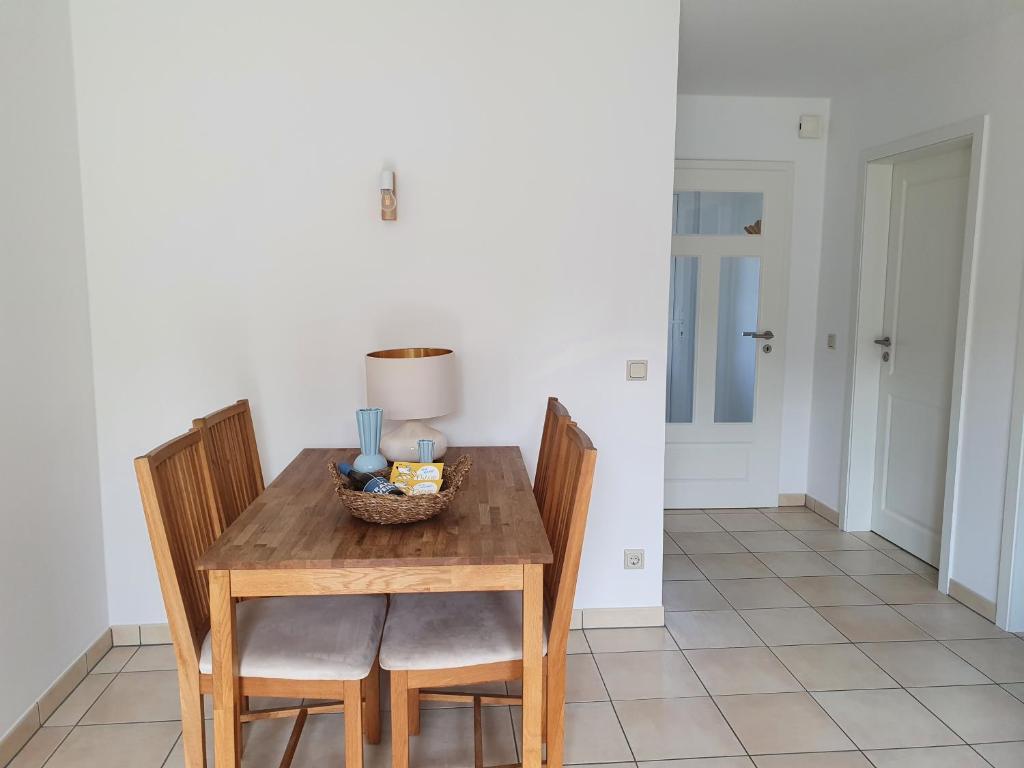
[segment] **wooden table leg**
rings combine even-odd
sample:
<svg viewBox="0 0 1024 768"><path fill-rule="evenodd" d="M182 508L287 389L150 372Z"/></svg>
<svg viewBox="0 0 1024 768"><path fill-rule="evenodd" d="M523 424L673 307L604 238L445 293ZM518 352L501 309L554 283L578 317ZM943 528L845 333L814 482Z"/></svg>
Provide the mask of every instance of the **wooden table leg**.
<svg viewBox="0 0 1024 768"><path fill-rule="evenodd" d="M214 690L213 694L214 704L215 763L222 768L240 768L240 702L236 645L235 608L230 589L230 571L214 570L209 572L210 612Z"/></svg>
<svg viewBox="0 0 1024 768"><path fill-rule="evenodd" d="M524 565L523 614L523 739L522 761L523 768L541 768L542 760L543 659L543 565Z"/></svg>

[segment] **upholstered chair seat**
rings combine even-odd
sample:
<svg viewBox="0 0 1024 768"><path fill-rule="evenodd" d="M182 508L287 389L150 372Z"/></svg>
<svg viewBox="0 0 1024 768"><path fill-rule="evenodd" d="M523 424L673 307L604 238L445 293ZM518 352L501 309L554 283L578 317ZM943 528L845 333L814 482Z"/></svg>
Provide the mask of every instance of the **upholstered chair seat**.
<svg viewBox="0 0 1024 768"><path fill-rule="evenodd" d="M373 665L387 610L387 602L384 596L369 595L365 596L322 596L262 598L243 601L236 605L239 674L243 677L296 680L360 680L368 676ZM201 674L212 674L212 639L208 633L202 645L199 666Z"/></svg>
<svg viewBox="0 0 1024 768"><path fill-rule="evenodd" d="M522 591L486 592L403 594L392 597L380 650L380 664L384 669L417 670L457 668L522 659Z"/></svg>

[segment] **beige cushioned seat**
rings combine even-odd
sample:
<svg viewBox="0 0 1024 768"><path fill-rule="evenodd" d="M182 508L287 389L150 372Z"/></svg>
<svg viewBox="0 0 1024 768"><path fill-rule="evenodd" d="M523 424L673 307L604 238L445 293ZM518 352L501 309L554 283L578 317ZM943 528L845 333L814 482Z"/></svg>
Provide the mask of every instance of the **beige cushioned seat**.
<svg viewBox="0 0 1024 768"><path fill-rule="evenodd" d="M386 597L372 596L330 596L278 597L247 600L236 604L239 674L244 677L298 680L361 680L368 675L376 655L387 608ZM203 643L199 665L201 674L212 674L212 639L209 632Z"/></svg>
<svg viewBox="0 0 1024 768"><path fill-rule="evenodd" d="M445 669L522 659L522 591L508 592L486 592L405 594L392 596L381 645L380 660L382 668L393 670Z"/></svg>

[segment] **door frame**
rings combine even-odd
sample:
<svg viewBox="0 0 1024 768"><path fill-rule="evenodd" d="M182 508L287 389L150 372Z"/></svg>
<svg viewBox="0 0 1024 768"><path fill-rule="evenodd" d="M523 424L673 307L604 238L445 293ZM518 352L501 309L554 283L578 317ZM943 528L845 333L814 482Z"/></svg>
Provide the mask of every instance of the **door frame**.
<svg viewBox="0 0 1024 768"><path fill-rule="evenodd" d="M939 145L970 142L971 152L953 374L942 525L938 588L943 594L950 591L950 566L956 551L951 534L958 513L961 436L960 424L965 398L963 383L969 355L968 337L973 318L973 284L982 173L988 116L980 116L864 150L860 156L855 274L857 291L851 310L853 335L848 346L849 376L844 416L842 466L840 481L840 527L844 530L870 530L873 507L880 360L873 340L881 334L884 303L884 284L887 260L893 161L941 150Z"/></svg>
<svg viewBox="0 0 1024 768"><path fill-rule="evenodd" d="M784 177L781 199L788 213L779 224L779 242L781 250L780 268L784 274L783 287L778 295L785 309L778 325L783 329L774 343L783 358L780 380L780 398L778 420L776 458L774 472L776 490L774 496L777 500L781 487L781 461L782 427L784 417L786 384L785 354L787 349L789 324L792 235L794 208L795 163L791 161L676 158L674 162L674 173L683 170L776 172ZM699 362L699 349L695 357L695 367ZM667 475L667 469L662 475Z"/></svg>

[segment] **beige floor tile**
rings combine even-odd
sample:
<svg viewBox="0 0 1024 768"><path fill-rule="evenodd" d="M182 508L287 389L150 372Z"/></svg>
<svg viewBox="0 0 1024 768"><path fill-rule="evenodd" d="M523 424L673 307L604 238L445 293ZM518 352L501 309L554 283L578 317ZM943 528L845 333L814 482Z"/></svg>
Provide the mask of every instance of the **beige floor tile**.
<svg viewBox="0 0 1024 768"><path fill-rule="evenodd" d="M711 695L794 692L803 690L799 683L767 648L704 649L687 651L686 656Z"/></svg>
<svg viewBox="0 0 1024 768"><path fill-rule="evenodd" d="M832 551L824 552L823 556L849 575L896 574L910 574L909 570L884 554L873 550L863 550L859 551Z"/></svg>
<svg viewBox="0 0 1024 768"><path fill-rule="evenodd" d="M888 688L898 687L897 683L877 665L854 646L847 644L830 645L807 645L775 647L774 653L808 691L815 691Z"/></svg>
<svg viewBox="0 0 1024 768"><path fill-rule="evenodd" d="M812 512L783 512L765 512L766 516L786 530L796 531L815 530L837 530L836 526L824 518Z"/></svg>
<svg viewBox="0 0 1024 768"><path fill-rule="evenodd" d="M683 509L664 509L665 515L686 514L701 514L705 513L705 509L691 508L687 508Z"/></svg>
<svg viewBox="0 0 1024 768"><path fill-rule="evenodd" d="M998 744L987 744L977 745L976 750L995 768L1019 768L1024 765L1024 741Z"/></svg>
<svg viewBox="0 0 1024 768"><path fill-rule="evenodd" d="M99 662L95 665L91 671L92 674L115 674L121 671L126 663L131 659L132 655L136 652L137 648L133 646L116 646L111 648Z"/></svg>
<svg viewBox="0 0 1024 768"><path fill-rule="evenodd" d="M666 627L682 649L762 646L764 644L736 611L725 611L706 611L672 612L666 614Z"/></svg>
<svg viewBox="0 0 1024 768"><path fill-rule="evenodd" d="M964 606L957 604L928 604L926 605L901 605L895 609L938 640L978 639L1011 637L1011 635L998 628L991 622Z"/></svg>
<svg viewBox="0 0 1024 768"><path fill-rule="evenodd" d="M988 764L969 746L952 746L950 747L939 747L893 750L873 751L866 753L876 768L988 768Z"/></svg>
<svg viewBox="0 0 1024 768"><path fill-rule="evenodd" d="M920 701L968 743L1024 740L1024 704L997 685L980 685L924 688L911 689L910 693Z"/></svg>
<svg viewBox="0 0 1024 768"><path fill-rule="evenodd" d="M180 724L176 722L160 722L76 727L67 737L46 764L46 768L161 768L181 732Z"/></svg>
<svg viewBox="0 0 1024 768"><path fill-rule="evenodd" d="M677 650L597 654L595 658L608 691L614 701L623 700L658 698L677 698L706 695L705 689L681 652Z"/></svg>
<svg viewBox="0 0 1024 768"><path fill-rule="evenodd" d="M940 686L984 684L990 682L986 677L935 640L914 642L900 642L866 643L859 646L862 651L897 680L904 687Z"/></svg>
<svg viewBox="0 0 1024 768"><path fill-rule="evenodd" d="M663 580L667 581L688 580L703 580L706 578L687 555L680 554L676 555L665 554L664 558L663 573Z"/></svg>
<svg viewBox="0 0 1024 768"><path fill-rule="evenodd" d="M666 532L663 535L663 554L667 555L670 554L682 554L682 550L670 536Z"/></svg>
<svg viewBox="0 0 1024 768"><path fill-rule="evenodd" d="M578 764L573 766L573 768L635 768L636 764L632 762L621 762L617 763L602 763Z"/></svg>
<svg viewBox="0 0 1024 768"><path fill-rule="evenodd" d="M1024 702L1024 683L1016 683L1014 684L1008 684L1002 685L1006 690L1020 700Z"/></svg>
<svg viewBox="0 0 1024 768"><path fill-rule="evenodd" d="M916 575L876 575L856 576L855 580L889 604L953 603L952 599L938 591L933 585Z"/></svg>
<svg viewBox="0 0 1024 768"><path fill-rule="evenodd" d="M754 764L749 757L736 757L702 758L679 760L644 762L638 763L638 768L754 768ZM605 766L591 766L591 768L605 768Z"/></svg>
<svg viewBox="0 0 1024 768"><path fill-rule="evenodd" d="M713 582L714 586L730 603L736 609L799 607L805 607L806 603L778 577L771 578L757 578L717 580Z"/></svg>
<svg viewBox="0 0 1024 768"><path fill-rule="evenodd" d="M870 763L860 752L833 752L831 753L812 753L800 754L755 756L754 761L757 768L872 768Z"/></svg>
<svg viewBox="0 0 1024 768"><path fill-rule="evenodd" d="M749 508L707 508L702 511L710 515L725 514L748 514L754 512L763 512L763 510L755 507Z"/></svg>
<svg viewBox="0 0 1024 768"><path fill-rule="evenodd" d="M1017 638L947 641L945 645L991 679L998 683L1024 682L1024 640Z"/></svg>
<svg viewBox="0 0 1024 768"><path fill-rule="evenodd" d="M585 630L591 648L594 653L605 653L639 651L676 650L677 647L670 633L663 627L647 627L643 628L618 628Z"/></svg>
<svg viewBox="0 0 1024 768"><path fill-rule="evenodd" d="M184 745L180 735L162 768L185 768L184 755ZM214 732L212 719L207 719L204 724L205 726L205 737L207 748L207 768L215 768L214 747ZM383 727L387 729L386 716ZM287 721L291 723L294 721Z"/></svg>
<svg viewBox="0 0 1024 768"><path fill-rule="evenodd" d="M774 576L772 572L751 553L737 553L735 554L707 554L693 555L692 560L708 579L744 579Z"/></svg>
<svg viewBox="0 0 1024 768"><path fill-rule="evenodd" d="M884 690L827 692L813 694L818 702L862 750L953 745L963 743L960 739L906 691Z"/></svg>
<svg viewBox="0 0 1024 768"><path fill-rule="evenodd" d="M124 672L157 671L176 670L177 666L172 645L149 645L140 647L123 669Z"/></svg>
<svg viewBox="0 0 1024 768"><path fill-rule="evenodd" d="M670 533L686 533L719 532L724 529L707 514L689 514L687 515L666 515L663 528Z"/></svg>
<svg viewBox="0 0 1024 768"><path fill-rule="evenodd" d="M733 536L751 552L809 551L809 547L800 541L790 533L782 530L769 531L734 532Z"/></svg>
<svg viewBox="0 0 1024 768"><path fill-rule="evenodd" d="M582 763L632 761L633 757L615 712L610 702L567 704L565 711L565 727L566 733L564 758L566 763ZM514 710L517 716L519 710Z"/></svg>
<svg viewBox="0 0 1024 768"><path fill-rule="evenodd" d="M576 702L603 701L609 698L593 656L589 654L581 654L567 657L566 664L566 702Z"/></svg>
<svg viewBox="0 0 1024 768"><path fill-rule="evenodd" d="M876 605L882 603L881 599L868 591L847 575L832 576L791 577L783 580L809 604L813 606L867 605Z"/></svg>
<svg viewBox="0 0 1024 768"><path fill-rule="evenodd" d="M919 575L930 578L937 575L938 572L936 568L905 551L900 549L886 549L885 554Z"/></svg>
<svg viewBox="0 0 1024 768"><path fill-rule="evenodd" d="M741 615L765 643L770 646L834 643L845 643L848 639L811 608L780 608L776 609L758 609L740 611Z"/></svg>
<svg viewBox="0 0 1024 768"><path fill-rule="evenodd" d="M822 607L817 609L821 615L842 632L853 642L877 642L931 639L925 633L888 606L878 605L876 606L844 606Z"/></svg>
<svg viewBox="0 0 1024 768"><path fill-rule="evenodd" d="M708 581L672 581L663 583L663 605L667 611L716 610L729 608L729 604Z"/></svg>
<svg viewBox="0 0 1024 768"><path fill-rule="evenodd" d="M673 535L674 539L687 555L700 554L734 553L747 551L741 543L727 532L718 533L678 533Z"/></svg>
<svg viewBox="0 0 1024 768"><path fill-rule="evenodd" d="M851 534L836 530L831 531L798 531L793 534L796 538L816 551L867 550L871 549L870 545Z"/></svg>
<svg viewBox="0 0 1024 768"><path fill-rule="evenodd" d="M90 674L79 684L51 716L44 725L49 726L72 726L76 725L116 676L112 674Z"/></svg>
<svg viewBox="0 0 1024 768"><path fill-rule="evenodd" d="M583 630L573 630L569 632L567 647L567 654L579 654L590 653L590 647L586 638Z"/></svg>
<svg viewBox="0 0 1024 768"><path fill-rule="evenodd" d="M863 531L861 532L852 532L852 534L864 541L876 549L883 550L896 550L900 549L897 545L882 537L870 531Z"/></svg>
<svg viewBox="0 0 1024 768"><path fill-rule="evenodd" d="M120 673L103 692L81 720L82 725L163 721L180 720L180 706L177 684L177 673L169 671Z"/></svg>
<svg viewBox="0 0 1024 768"><path fill-rule="evenodd" d="M62 741L71 731L72 727L43 727L37 731L29 741L5 768L41 768L47 760L59 746Z"/></svg>
<svg viewBox="0 0 1024 768"><path fill-rule="evenodd" d="M779 531L779 526L759 511L732 513L715 513L711 515L712 519L727 531Z"/></svg>
<svg viewBox="0 0 1024 768"><path fill-rule="evenodd" d="M777 575L783 577L841 575L840 569L815 552L810 551L804 552L783 552L761 553L756 556Z"/></svg>
<svg viewBox="0 0 1024 768"><path fill-rule="evenodd" d="M744 750L710 698L702 697L682 699L656 699L615 702L615 707L635 757L639 760L658 760L737 755L744 755Z"/></svg>
<svg viewBox="0 0 1024 768"><path fill-rule="evenodd" d="M715 697L715 701L749 753L756 754L843 751L855 747L836 725L807 693L782 693Z"/></svg>

